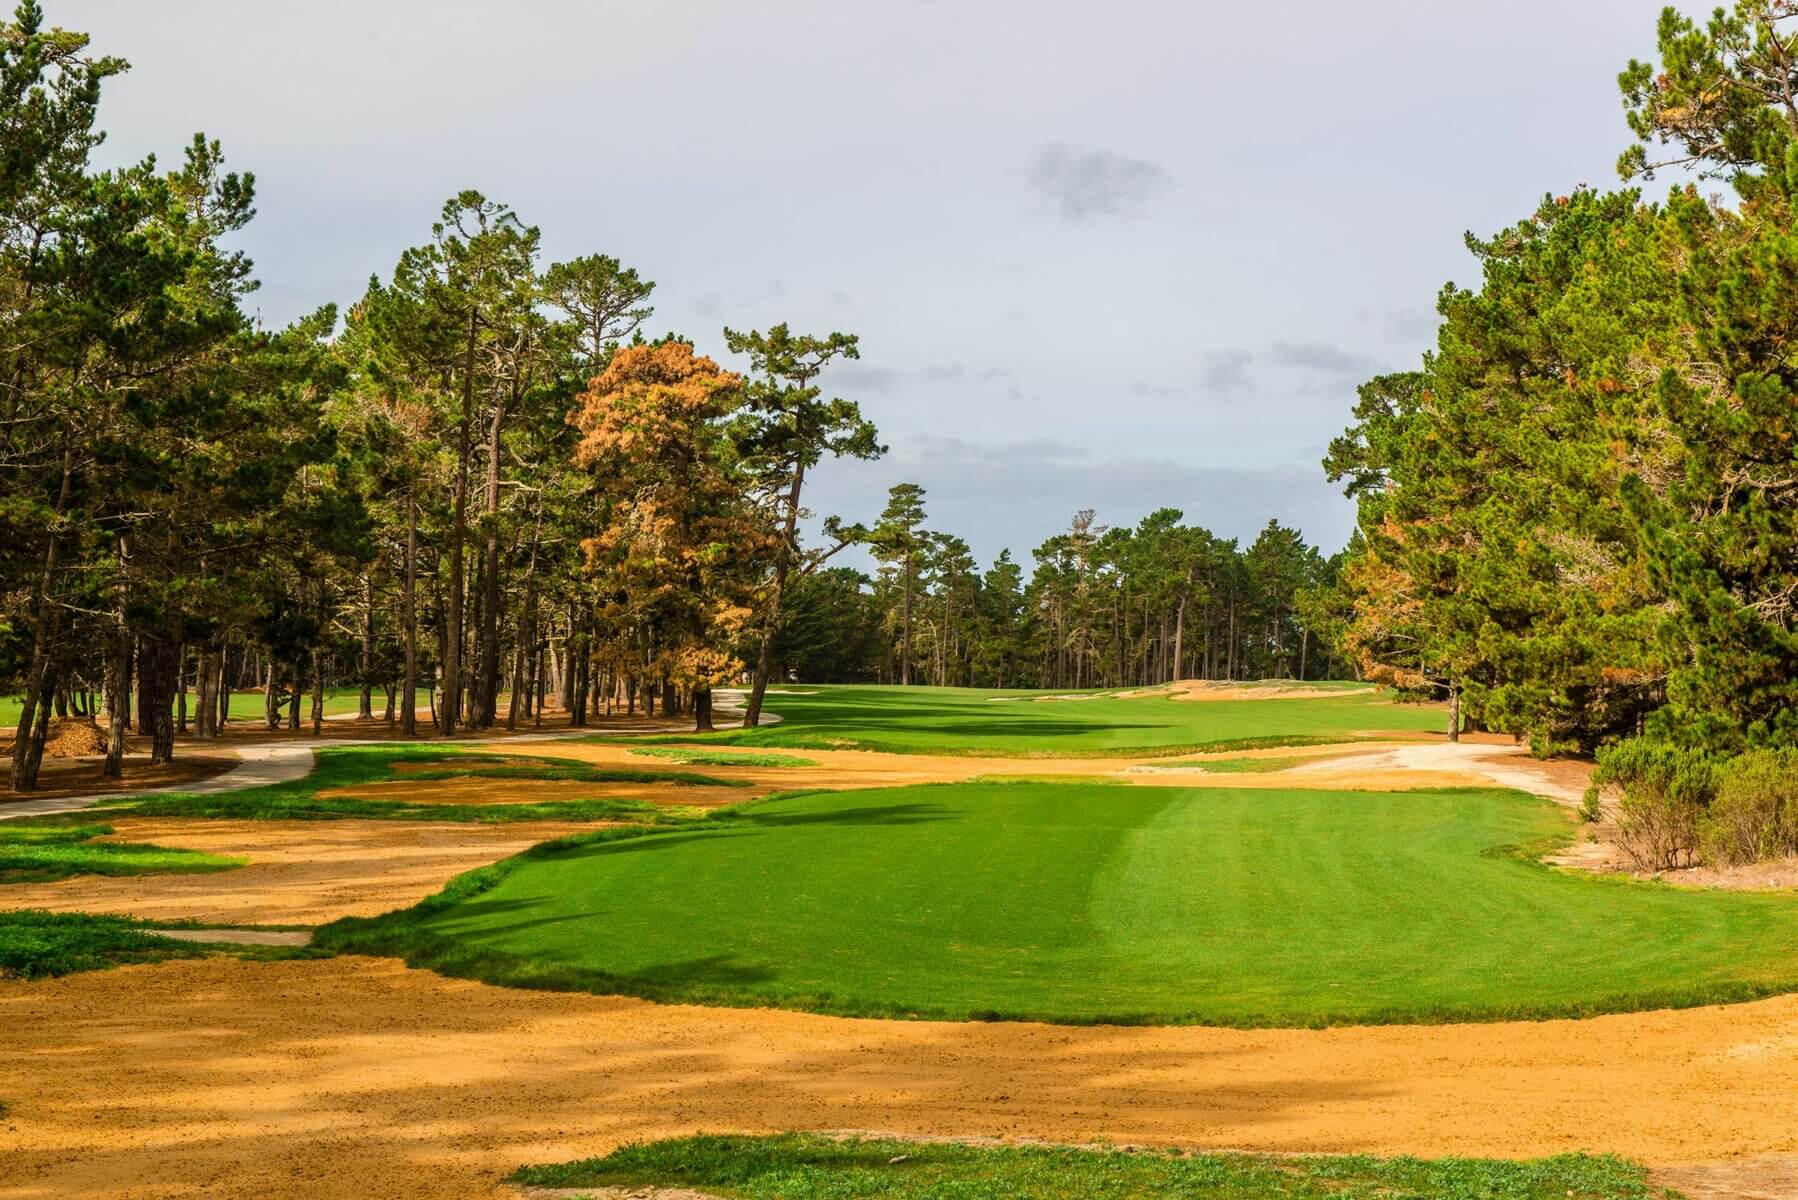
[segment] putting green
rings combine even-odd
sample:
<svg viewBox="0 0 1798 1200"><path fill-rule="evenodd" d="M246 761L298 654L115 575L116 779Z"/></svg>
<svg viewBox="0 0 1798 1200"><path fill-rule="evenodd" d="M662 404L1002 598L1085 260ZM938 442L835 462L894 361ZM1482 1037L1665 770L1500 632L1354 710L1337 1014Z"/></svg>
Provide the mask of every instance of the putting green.
<svg viewBox="0 0 1798 1200"><path fill-rule="evenodd" d="M671 1000L784 1006L857 1014L1294 1025L1572 1014L1737 999L1798 986L1798 900L1782 895L1701 892L1555 872L1506 847L1539 847L1569 833L1572 818L1546 802L1505 790L1385 793L1171 788L1025 782L925 786L798 797L761 804L733 822L535 852L457 883L438 901L370 922L340 922L321 940L344 949L401 954L450 973L525 985L623 992Z"/></svg>
<svg viewBox="0 0 1798 1200"><path fill-rule="evenodd" d="M1315 696L1194 701L1157 693L1123 696L1093 693L1062 699L1065 694L954 688L830 686L769 693L767 708L782 718L778 724L717 734L707 739L762 747L822 748L849 747L902 752L1067 756L1171 752L1237 743L1279 745L1442 730L1446 718L1436 707L1395 703L1365 685L1318 685Z"/></svg>

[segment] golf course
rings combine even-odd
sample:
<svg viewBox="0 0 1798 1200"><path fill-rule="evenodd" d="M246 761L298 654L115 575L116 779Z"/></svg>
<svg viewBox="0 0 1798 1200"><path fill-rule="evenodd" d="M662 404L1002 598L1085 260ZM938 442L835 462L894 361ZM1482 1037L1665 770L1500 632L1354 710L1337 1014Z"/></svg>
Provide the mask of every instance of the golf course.
<svg viewBox="0 0 1798 1200"><path fill-rule="evenodd" d="M463 1168L436 1159L419 1194L534 1194L530 1188L660 1187L719 1197L1016 1195L1704 1197L1714 1177L1687 1165L1699 1144L1663 1124L1668 1111L1709 1111L1751 1155L1784 1147L1789 1058L1726 1049L1762 1045L1797 1001L1798 897L1791 892L1695 888L1562 863L1588 835L1564 783L1503 740L1443 742L1440 706L1404 704L1369 686L1291 684L1069 692L816 685L772 692L768 725L697 735L647 721L443 745L382 738L322 746L292 779L205 792L102 797L70 814L0 822L0 962L41 964L0 989L0 1016L27 1032L44 1004L81 1013L78 1052L45 1060L37 1033L0 1059L32 1119L14 1157L40 1186L112 1194L154 1154L167 1171L240 1171L271 1195L329 1194L255 1163L274 1145L307 1161L326 1147L256 1132L225 1109L194 1123L149 1111L156 1096L234 1074L297 1111L362 1111L346 1126L361 1169L385 1178L406 1094L493 1114ZM117 1058L133 1009L173 1005L185 1015L169 1063L145 1076ZM1632 1089L1605 1128L1557 1128L1527 1093L1533 1071L1592 1099ZM1686 1080L1647 1082L1642 1054L1601 1054L1569 1080L1564 1058L1611 1039L1716 1061ZM1083 1065L1138 1076L1156 1099L1122 1123L1086 1110ZM1175 1150L1162 1159L931 1140L1003 1130L1070 1146L1143 1139ZM990 1091L990 1115L961 1116L902 1081L912 1069ZM1345 1070L1368 1081L1323 1103L1300 1102L1302 1078ZM742 1075L773 1039L805 1071ZM909 1065L942 1035L952 1030L961 1067ZM790 1134L706 1141L751 1114ZM651 1091L616 1089L659 1053L674 1053ZM106 1160L58 1155L67 1138L119 1146ZM98 1128L78 1115L103 1092L124 1098ZM1299 1176L1264 1153L1311 1152ZM1264 1079L1228 1085L1242 1053ZM661 1109L659 1088L707 1099ZM1267 1105L1296 1105L1294 1119L1266 1124ZM1346 1144L1381 1158L1315 1155Z"/></svg>
<svg viewBox="0 0 1798 1200"><path fill-rule="evenodd" d="M0 35L0 1200L1798 1200L1798 0L1733 0L1704 13L1646 0L1398 5L579 3L5 0Z"/></svg>
<svg viewBox="0 0 1798 1200"><path fill-rule="evenodd" d="M1551 871L1535 860L1575 836L1567 807L1515 792L1474 788L1393 792L1181 786L1165 771L1136 785L1108 780L1010 778L777 797L649 836L581 838L457 883L412 913L327 930L323 944L393 953L452 973L493 982L638 995L666 1001L780 1006L847 1015L1097 1023L1305 1025L1543 1017L1705 1003L1798 989L1798 906L1789 897L1685 891ZM873 726L884 698L904 718L937 710L936 697L911 706L855 689L828 689L811 700L822 730L845 728L831 701ZM1271 728L1320 728L1342 701L1263 701ZM1025 736L1043 736L1051 753L1078 753L1001 707L996 742L1009 751ZM817 741L797 718L781 745ZM948 743L959 750L982 739L960 724ZM1230 707L1220 728L1237 733L1246 718ZM1212 732L1202 718L1179 726L1186 737ZM906 753L925 753L908 721ZM1152 699L1107 706L1154 710Z"/></svg>

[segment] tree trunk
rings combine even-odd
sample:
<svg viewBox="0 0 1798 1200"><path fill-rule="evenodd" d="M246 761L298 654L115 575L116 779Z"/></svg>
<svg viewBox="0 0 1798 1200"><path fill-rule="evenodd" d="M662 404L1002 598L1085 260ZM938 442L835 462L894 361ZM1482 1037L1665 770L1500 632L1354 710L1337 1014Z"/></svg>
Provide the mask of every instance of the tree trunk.
<svg viewBox="0 0 1798 1200"><path fill-rule="evenodd" d="M805 472L803 459L796 461L791 484L787 497L783 536L776 559L768 610L763 624L762 639L743 722L745 728L758 726L772 662L774 640L779 631L785 590L795 546L796 524Z"/></svg>
<svg viewBox="0 0 1798 1200"><path fill-rule="evenodd" d="M121 575L119 611L120 625L112 636L105 685L107 693L108 721L107 753L103 773L110 778L122 778L129 686L130 635L124 624L124 583ZM119 554L121 561L125 558L125 543L121 538Z"/></svg>
<svg viewBox="0 0 1798 1200"><path fill-rule="evenodd" d="M232 683L229 671L228 643L222 642L216 654L217 671L216 712L212 725L214 735L222 734L229 721L229 707L232 690Z"/></svg>
<svg viewBox="0 0 1798 1200"><path fill-rule="evenodd" d="M372 567L364 571L364 615L358 665L360 680L358 719L366 721L372 720L374 613Z"/></svg>
<svg viewBox="0 0 1798 1200"><path fill-rule="evenodd" d="M697 686L693 692L693 704L695 719L695 732L710 732L714 730L712 715L712 689L708 686Z"/></svg>
<svg viewBox="0 0 1798 1200"><path fill-rule="evenodd" d="M1168 676L1168 683L1177 682L1181 675L1183 656L1184 614L1187 602L1184 594L1177 604L1173 648L1173 659Z"/></svg>
<svg viewBox="0 0 1798 1200"><path fill-rule="evenodd" d="M151 738L151 764L164 764L173 760L175 690L179 672L179 647L171 638L149 636L140 639L139 664L140 688L139 729Z"/></svg>
<svg viewBox="0 0 1798 1200"><path fill-rule="evenodd" d="M202 649L196 653L194 721L194 734L199 737L210 737L214 731L212 724L216 714L214 660L211 650Z"/></svg>
<svg viewBox="0 0 1798 1200"><path fill-rule="evenodd" d="M34 599L33 646L26 685L14 742L10 784L16 792L36 789L49 717L48 706L55 683L51 670L51 658L60 620L60 608L53 604L52 595L61 540L61 518L68 505L72 485L73 443L68 427L64 423L61 479Z"/></svg>
<svg viewBox="0 0 1798 1200"><path fill-rule="evenodd" d="M1461 703L1460 690L1457 684L1451 682L1449 686L1448 719L1448 741L1452 743L1459 741L1461 729Z"/></svg>
<svg viewBox="0 0 1798 1200"><path fill-rule="evenodd" d="M313 685L311 707L312 732L315 738L322 733L322 723L324 716L324 694L323 661L319 650L315 648L311 655Z"/></svg>
<svg viewBox="0 0 1798 1200"><path fill-rule="evenodd" d="M409 486L406 499L407 517L407 531L402 598L402 623L404 627L404 674L400 699L401 731L405 737L417 737L416 693L418 680L417 661L417 622L416 599L417 555L417 513L413 491Z"/></svg>
<svg viewBox="0 0 1798 1200"><path fill-rule="evenodd" d="M482 727L490 727L495 723L500 675L500 637L501 608L499 523L501 433L507 409L505 401L496 401L489 434L484 523L485 527L483 576L484 590L479 650L478 708ZM515 402L518 385L518 372L513 370L511 385Z"/></svg>
<svg viewBox="0 0 1798 1200"><path fill-rule="evenodd" d="M272 654L266 664L264 690L266 728L271 731L278 730L280 726L280 705L276 692L274 661Z"/></svg>
<svg viewBox="0 0 1798 1200"><path fill-rule="evenodd" d="M573 714L576 677L576 606L570 602L568 614L568 632L563 641L560 669L560 701L565 712Z"/></svg>
<svg viewBox="0 0 1798 1200"><path fill-rule="evenodd" d="M459 722L463 683L462 658L464 567L464 546L467 530L466 508L471 452L471 434L477 327L477 313L471 305L469 312L462 386L462 410L458 433L458 467L453 486L452 521L448 588L447 645L443 665L444 704L439 716L439 731L443 737L453 736Z"/></svg>
<svg viewBox="0 0 1798 1200"><path fill-rule="evenodd" d="M909 686L911 682L911 630L912 580L911 552L908 547L905 553L903 563L902 635L900 672L902 686Z"/></svg>
<svg viewBox="0 0 1798 1200"><path fill-rule="evenodd" d="M175 734L184 736L187 732L186 650L184 645L177 649Z"/></svg>

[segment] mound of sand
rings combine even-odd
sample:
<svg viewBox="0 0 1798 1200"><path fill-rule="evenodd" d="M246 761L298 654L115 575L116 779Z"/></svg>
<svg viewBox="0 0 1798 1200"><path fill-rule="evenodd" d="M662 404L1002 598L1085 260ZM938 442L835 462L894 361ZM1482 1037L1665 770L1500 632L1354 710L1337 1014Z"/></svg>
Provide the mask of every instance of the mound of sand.
<svg viewBox="0 0 1798 1200"><path fill-rule="evenodd" d="M1297 681L1262 681L1245 683L1199 680L1183 680L1171 685L1172 697L1177 700L1198 701L1314 698L1336 693L1338 689L1313 685ZM1171 689L1159 689L1164 692Z"/></svg>

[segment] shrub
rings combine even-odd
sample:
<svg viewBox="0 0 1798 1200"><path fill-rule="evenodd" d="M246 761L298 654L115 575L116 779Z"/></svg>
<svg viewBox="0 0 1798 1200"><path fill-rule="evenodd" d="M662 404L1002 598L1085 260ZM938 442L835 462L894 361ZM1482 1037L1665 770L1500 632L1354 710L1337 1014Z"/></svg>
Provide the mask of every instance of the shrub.
<svg viewBox="0 0 1798 1200"><path fill-rule="evenodd" d="M1699 827L1702 857L1708 864L1733 865L1798 854L1798 750L1759 750L1729 759L1718 768L1717 792Z"/></svg>
<svg viewBox="0 0 1798 1200"><path fill-rule="evenodd" d="M1715 794L1717 768L1706 754L1634 738L1602 750L1587 795L1587 806L1595 805L1598 793L1606 784L1618 784L1624 792L1619 819L1619 844L1640 869L1656 871L1694 865L1699 853L1699 822Z"/></svg>

